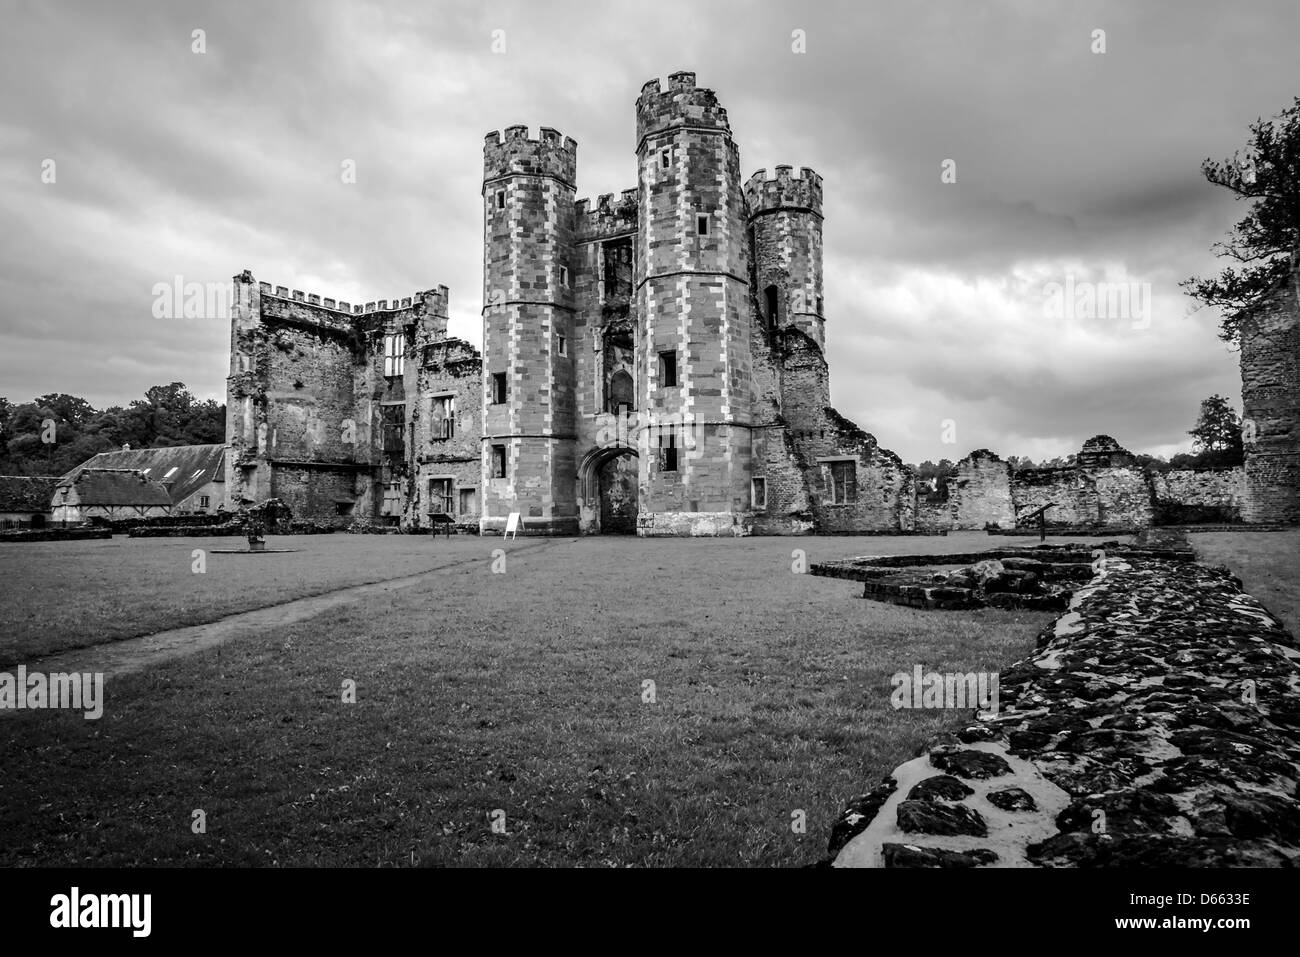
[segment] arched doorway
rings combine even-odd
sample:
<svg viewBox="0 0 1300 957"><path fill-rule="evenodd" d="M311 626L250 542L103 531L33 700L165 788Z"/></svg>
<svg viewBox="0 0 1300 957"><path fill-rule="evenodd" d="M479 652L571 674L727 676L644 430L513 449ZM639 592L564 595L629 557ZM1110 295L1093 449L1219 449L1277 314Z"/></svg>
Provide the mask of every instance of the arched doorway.
<svg viewBox="0 0 1300 957"><path fill-rule="evenodd" d="M585 459L580 470L580 486L583 500L584 532L606 534L635 534L637 529L639 486L638 458L634 449L622 446L592 450Z"/></svg>

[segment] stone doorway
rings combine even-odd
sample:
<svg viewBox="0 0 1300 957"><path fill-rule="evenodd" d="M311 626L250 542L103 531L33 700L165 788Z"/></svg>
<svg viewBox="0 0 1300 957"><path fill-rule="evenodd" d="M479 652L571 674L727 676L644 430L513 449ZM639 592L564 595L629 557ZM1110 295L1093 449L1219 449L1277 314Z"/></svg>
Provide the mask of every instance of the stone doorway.
<svg viewBox="0 0 1300 957"><path fill-rule="evenodd" d="M636 454L629 452L607 458L599 467L596 473L600 513L600 531L605 534L635 534L637 527L638 497L638 462Z"/></svg>

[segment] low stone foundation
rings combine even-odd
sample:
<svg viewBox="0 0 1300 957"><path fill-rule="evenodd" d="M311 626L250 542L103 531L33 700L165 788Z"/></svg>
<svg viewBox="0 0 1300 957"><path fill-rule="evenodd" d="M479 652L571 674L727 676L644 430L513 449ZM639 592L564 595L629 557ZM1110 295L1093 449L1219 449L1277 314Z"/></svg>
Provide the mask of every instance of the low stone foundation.
<svg viewBox="0 0 1300 957"><path fill-rule="evenodd" d="M29 529L0 532L0 542L37 542L112 539L111 529L87 528L46 528L44 529Z"/></svg>
<svg viewBox="0 0 1300 957"><path fill-rule="evenodd" d="M1279 620L1248 595L1230 572L1190 561L1135 557L1108 557L1100 572L1075 592L1069 609L1040 635L1038 651L1001 673L997 713L979 713L966 728L934 739L921 755L899 767L876 788L851 800L833 830L829 849L834 867L906 867L1289 866L1300 862L1300 646Z"/></svg>

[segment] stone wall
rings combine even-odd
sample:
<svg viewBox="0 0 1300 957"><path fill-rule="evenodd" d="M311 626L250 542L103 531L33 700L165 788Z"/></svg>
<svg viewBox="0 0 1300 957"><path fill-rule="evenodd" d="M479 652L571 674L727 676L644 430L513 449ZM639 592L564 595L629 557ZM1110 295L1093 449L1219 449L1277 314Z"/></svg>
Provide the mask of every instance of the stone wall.
<svg viewBox="0 0 1300 957"><path fill-rule="evenodd" d="M357 305L258 282L247 271L235 278L236 295L232 315L230 372L228 378L226 479L232 505L281 497L303 521L341 526L356 522L396 522L413 514L412 416L426 344L446 340L447 288L439 287L404 298ZM390 342L402 345L400 357L387 358ZM468 390L464 398L477 412L481 401Z"/></svg>
<svg viewBox="0 0 1300 957"><path fill-rule="evenodd" d="M953 511L953 527L959 529L982 529L991 523L1005 528L1014 525L1016 512L1012 500L1010 466L993 453L982 449L974 452L959 462L956 476L949 488Z"/></svg>
<svg viewBox="0 0 1300 957"><path fill-rule="evenodd" d="M1241 324L1240 356L1243 403L1243 440L1245 448L1245 486L1242 507L1243 519L1249 523L1278 522L1300 522L1300 257L1296 258L1294 271L1269 294L1256 312Z"/></svg>
<svg viewBox="0 0 1300 957"><path fill-rule="evenodd" d="M1037 519L1028 517L1039 508L1052 504L1045 517L1049 526L1081 528L1141 528L1160 523L1233 522L1238 518L1245 482L1242 469L1208 470L1177 470L1162 474L1146 470L1109 436L1097 436L1085 443L1074 466L1013 469L989 450L977 450L957 463L957 474L949 483L949 502L917 502L917 530L978 529L994 524L1002 529L1037 525Z"/></svg>

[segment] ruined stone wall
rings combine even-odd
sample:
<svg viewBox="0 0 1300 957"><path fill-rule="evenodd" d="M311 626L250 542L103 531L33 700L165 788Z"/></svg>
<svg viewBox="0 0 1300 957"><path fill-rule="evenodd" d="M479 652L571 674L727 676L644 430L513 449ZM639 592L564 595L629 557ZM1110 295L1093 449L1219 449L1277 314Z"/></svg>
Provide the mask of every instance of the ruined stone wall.
<svg viewBox="0 0 1300 957"><path fill-rule="evenodd" d="M1152 474L1152 487L1157 498L1188 505L1213 506L1240 508L1244 493L1245 477L1242 466L1225 469L1184 469Z"/></svg>
<svg viewBox="0 0 1300 957"><path fill-rule="evenodd" d="M965 726L934 738L919 756L894 769L879 785L852 799L832 831L829 852L837 867L1214 867L1293 866L1300 861L1300 830L1296 828L1297 735L1293 689L1298 679L1296 638L1225 570L1193 563L1189 550L1163 558L1127 556L1119 549L1073 597L1069 610L1041 633L1037 651L996 675L970 676L997 690L975 706L974 695L904 699L904 706L947 708L971 716Z"/></svg>
<svg viewBox="0 0 1300 957"><path fill-rule="evenodd" d="M482 512L482 358L470 344L460 339L439 339L419 346L417 354L420 359L413 388L408 391L408 419L411 423L412 446L408 453L413 463L412 480L403 525L417 528L429 526L429 513L441 509L445 503L433 501L430 484L435 480L452 479L452 514L458 525L477 529ZM445 399L451 399L453 417L449 423L445 414Z"/></svg>
<svg viewBox="0 0 1300 957"><path fill-rule="evenodd" d="M990 451L981 449L972 453L958 463L956 476L951 480L949 488L952 501L953 521L952 527L958 529L982 529L991 524L1006 528L1014 526L1016 513L1012 498L1010 466Z"/></svg>
<svg viewBox="0 0 1300 957"><path fill-rule="evenodd" d="M829 403L828 369L821 348L797 328L783 332L782 412L804 469L817 530L824 533L912 531L917 507L914 475L893 452L880 448L875 438L838 413ZM851 502L836 502L832 485L833 462L852 461L854 485Z"/></svg>
<svg viewBox="0 0 1300 957"><path fill-rule="evenodd" d="M1247 523L1276 522L1300 522L1300 257L1292 274L1266 297L1262 305L1241 326L1241 364L1243 407L1243 437L1245 448L1245 490L1242 505L1242 517Z"/></svg>
<svg viewBox="0 0 1300 957"><path fill-rule="evenodd" d="M382 520L387 513L395 523L405 507L411 471L407 455L409 428L406 405L406 382L413 381L418 360L412 344L422 328L438 324L445 335L447 288L439 287L406 298L354 304L258 282L247 272L236 277L227 404L227 484L232 504L282 498L298 520L335 525ZM403 336L405 373L389 375L385 363L385 337Z"/></svg>

